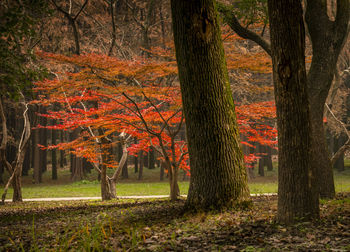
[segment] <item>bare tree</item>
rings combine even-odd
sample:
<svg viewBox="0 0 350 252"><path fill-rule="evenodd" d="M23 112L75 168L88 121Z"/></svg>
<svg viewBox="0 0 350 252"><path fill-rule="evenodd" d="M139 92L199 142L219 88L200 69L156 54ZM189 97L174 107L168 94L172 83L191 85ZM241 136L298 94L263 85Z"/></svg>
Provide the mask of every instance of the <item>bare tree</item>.
<svg viewBox="0 0 350 252"><path fill-rule="evenodd" d="M12 198L13 202L22 201L21 182L22 169L28 142L30 138L31 130L30 123L28 115L28 104L25 99L22 93L22 99L21 103L24 107L23 117L24 119L24 125L20 140L18 144L16 158L12 163L9 163L6 156L6 147L9 141L8 131L6 123L7 123L4 110L4 99L5 98L1 97L0 104L0 115L2 122L2 140L0 148L0 161L2 165L6 168L10 175L10 177L6 184L4 191L2 195L2 203L4 203L9 186L12 184L14 190Z"/></svg>

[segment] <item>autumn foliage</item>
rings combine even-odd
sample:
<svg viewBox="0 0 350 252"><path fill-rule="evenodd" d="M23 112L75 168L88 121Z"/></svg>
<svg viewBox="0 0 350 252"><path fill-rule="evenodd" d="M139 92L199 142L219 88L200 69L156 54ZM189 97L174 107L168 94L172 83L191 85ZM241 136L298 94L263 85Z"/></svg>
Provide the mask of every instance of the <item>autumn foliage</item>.
<svg viewBox="0 0 350 252"><path fill-rule="evenodd" d="M53 62L56 67L60 65L60 70L53 73L52 78L35 84L35 89L39 98L33 102L49 107L48 112L42 115L57 122L57 124L45 127L56 130L71 130L80 129L79 137L69 142L47 147L68 150L78 156L84 157L92 163L113 168L118 167L118 161L110 151L111 147L119 142L117 135L122 133L130 139L137 139L137 143L128 141L128 154L136 156L140 150L148 152L151 145L159 154L159 158L166 164L166 169L183 169L189 172L187 148L185 139L181 138L179 133L184 131L184 121L181 105L181 94L177 79L177 66L172 54L160 49L152 51L154 58L139 58L135 60L123 60L103 55L89 54L77 56L68 56L38 52L39 56L48 63ZM275 116L275 110L273 102L263 102L247 105L237 105L238 122L240 126L241 134L245 136L242 145L253 146L255 142L265 145L274 146L276 142L276 131L273 126L272 120ZM247 163L255 162L258 156L251 154L245 157ZM101 141L106 138L110 141Z"/></svg>

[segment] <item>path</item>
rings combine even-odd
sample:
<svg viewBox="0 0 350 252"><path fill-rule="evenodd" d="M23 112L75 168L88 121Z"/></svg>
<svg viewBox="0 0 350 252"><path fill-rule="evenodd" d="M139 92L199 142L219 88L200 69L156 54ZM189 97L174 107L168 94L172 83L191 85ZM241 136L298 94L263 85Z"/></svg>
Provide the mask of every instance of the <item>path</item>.
<svg viewBox="0 0 350 252"><path fill-rule="evenodd" d="M23 199L24 202L33 201L68 201L87 200L101 200L101 197L62 197L58 198L37 198L27 199ZM138 196L132 195L134 196L119 196L116 198L121 199L142 199L161 198L167 198L170 196L168 195L152 195L142 196ZM252 197L261 196L274 196L278 194L276 193L264 193L262 194L251 194ZM12 202L12 199L6 199L5 202ZM187 195L181 195L181 197L187 197Z"/></svg>

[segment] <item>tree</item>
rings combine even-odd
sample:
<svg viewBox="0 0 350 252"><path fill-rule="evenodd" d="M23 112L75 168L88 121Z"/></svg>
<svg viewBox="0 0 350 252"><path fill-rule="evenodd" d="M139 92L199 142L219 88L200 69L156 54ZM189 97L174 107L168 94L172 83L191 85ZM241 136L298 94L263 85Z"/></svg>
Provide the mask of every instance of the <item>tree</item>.
<svg viewBox="0 0 350 252"><path fill-rule="evenodd" d="M73 34L75 43L75 48L74 53L78 55L80 54L80 43L79 34L76 21L80 14L86 6L88 4L88 0L85 0L81 7L79 9L76 14L73 14L72 11L72 1L69 1L69 3L68 10L65 10L57 4L56 0L51 0L56 9L64 15L67 19L73 30Z"/></svg>
<svg viewBox="0 0 350 252"><path fill-rule="evenodd" d="M297 0L280 1L278 0L268 0L270 24L271 50L273 65L273 72L276 106L277 110L279 175L278 178L278 213L277 217L279 221L286 223L294 222L296 218L310 219L310 218L319 218L318 189L315 185L315 170L312 170L311 140L312 130L310 120L310 115L307 92L307 82L305 64L305 35L301 3Z"/></svg>
<svg viewBox="0 0 350 252"><path fill-rule="evenodd" d="M308 82L307 83L310 102L311 124L313 137L312 145L314 157L312 164L317 172L318 182L320 189L320 196L323 198L333 198L335 194L333 174L330 156L327 149L323 122L325 102L329 92L336 69L336 64L341 50L347 34L349 17L349 0L337 0L336 14L334 20L330 19L327 13L327 1L306 1L305 19L311 39L313 56L310 69L307 75ZM270 43L253 31L241 25L232 8L222 3L218 3L219 9L223 16L225 21L237 34L243 38L252 40L262 47L271 56L271 47ZM256 0L260 5L266 3L266 0ZM264 16L264 11L263 7L259 13ZM264 17L259 21L266 20Z"/></svg>
<svg viewBox="0 0 350 252"><path fill-rule="evenodd" d="M60 55L41 54L45 57L60 62L72 64L81 68L80 72L67 74L55 79L36 83L36 91L41 93L40 99L32 103L44 105L60 104L58 111L49 111L41 116L57 120L57 124L45 128L71 130L82 129L81 134L70 142L49 147L69 150L76 155L87 158L101 175L101 193L104 200L115 197L115 186L129 151L134 156L141 150L147 152L151 146L160 153L168 172L171 191L171 199L175 200L179 195L179 188L177 182L177 175L180 168L186 169L187 148L185 142L176 138L182 126L183 119L181 107L181 100L178 88L159 84L165 79L173 75L176 70L174 63L156 63L150 60L146 62L140 61L124 61L105 56L87 55L68 57ZM110 151L110 147L116 143L112 141L112 136L117 133L124 153L118 163ZM127 148L127 140L132 137L136 137L139 141ZM115 168L113 177L109 178L106 174L107 168ZM130 81L136 85L130 85Z"/></svg>
<svg viewBox="0 0 350 252"><path fill-rule="evenodd" d="M327 1L307 1L307 5L305 17L312 44L313 53L313 57L308 75L308 90L310 102L311 123L313 134L313 153L315 154L313 164L318 171L318 182L320 186L320 196L323 198L334 198L335 192L332 165L326 144L325 135L323 124L323 120L326 100L336 71L337 61L347 34L350 9L350 4L348 0L337 0L337 13L334 21L330 20L327 11Z"/></svg>
<svg viewBox="0 0 350 252"><path fill-rule="evenodd" d="M187 138L190 158L191 172L190 186L187 201L187 207L203 209L230 207L235 204L249 200L249 192L246 173L244 166L233 100L229 82L217 13L214 1L207 0L199 1L171 0L171 4L174 36L179 78L181 86L182 100L186 122Z"/></svg>
<svg viewBox="0 0 350 252"><path fill-rule="evenodd" d="M151 146L162 162L162 167L168 172L170 185L171 199L175 200L179 195L177 180L179 170L183 168L188 175L187 154L187 145L185 139L180 137L184 118L182 114L180 88L173 80L176 75L176 61L166 61L140 58L139 61L123 60L102 55L83 55L69 57L55 54L39 53L42 58L55 63L56 67L60 64L72 65L81 70L75 73L57 74L56 80L47 80L36 83L36 91L41 93L40 99L34 102L46 106L53 104L60 105L55 107L58 111L50 110L44 116L55 121L55 125L46 127L54 130L61 129L68 130L83 129L81 135L68 142L49 147L69 150L76 155L85 157L94 165L96 170L102 170L102 166L119 169L121 162L111 161L116 159L111 151L111 147L119 142L110 141L122 132L138 140L129 145L127 149L127 154L136 156L140 153L148 152ZM273 102L262 102L249 105L242 105L238 107L239 114L237 120L240 126L241 133L245 135L248 141L273 146L275 144L276 130L264 123L268 120L275 117L275 108ZM252 162L258 158L253 155L245 157L247 163ZM141 153L139 175L142 176L143 158ZM247 141L241 144L250 145ZM102 174L102 181L106 175Z"/></svg>
<svg viewBox="0 0 350 252"><path fill-rule="evenodd" d="M0 39L0 115L2 126L2 137L0 149L0 161L2 166L6 168L10 175L9 179L5 186L4 192L2 195L2 203L4 203L9 186L12 185L14 190L12 201L22 201L21 184L22 168L31 131L28 113L28 104L27 100L30 96L31 84L32 81L42 77L43 73L42 69L34 64L32 51L40 39L36 35L35 30L37 21L42 14L40 12L45 13L46 7L45 1L7 1L0 4L0 11L2 18L0 25L1 38ZM8 120L5 111L8 104L14 105L23 116L23 126L21 129L20 139L15 139L15 156L14 160L10 160L6 154L6 150L9 144L10 130L7 124Z"/></svg>

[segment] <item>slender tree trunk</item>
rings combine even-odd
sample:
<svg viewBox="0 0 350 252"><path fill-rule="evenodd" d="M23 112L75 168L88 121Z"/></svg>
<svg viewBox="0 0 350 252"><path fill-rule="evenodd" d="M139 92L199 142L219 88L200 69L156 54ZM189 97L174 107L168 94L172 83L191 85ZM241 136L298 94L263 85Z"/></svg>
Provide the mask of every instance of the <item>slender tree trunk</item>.
<svg viewBox="0 0 350 252"><path fill-rule="evenodd" d="M265 162L265 157L264 155L259 159L258 166L258 172L259 176L263 176L262 177L266 174L264 172ZM258 143L258 148L259 148L258 152L264 154L265 154L265 150L264 146L263 146L259 144Z"/></svg>
<svg viewBox="0 0 350 252"><path fill-rule="evenodd" d="M175 46L185 119L191 169L191 177L186 206L193 209L209 209L213 207L219 209L233 206L243 201L249 200L249 191L243 157L240 147L240 141L231 89L229 83L220 28L217 17L217 13L214 0L193 1L183 0L171 0L171 6Z"/></svg>
<svg viewBox="0 0 350 252"><path fill-rule="evenodd" d="M57 153L56 149L52 149L51 151L51 155L52 173L52 180L57 180ZM51 142L52 145L56 145L57 135L57 131L54 129L52 129ZM52 121L52 124L54 125L57 123L54 121Z"/></svg>
<svg viewBox="0 0 350 252"><path fill-rule="evenodd" d="M0 166L0 184L3 184L4 183L3 176L4 172L4 168L1 164Z"/></svg>
<svg viewBox="0 0 350 252"><path fill-rule="evenodd" d="M31 145L29 142L28 146L28 150L26 151L24 160L22 172L22 176L28 176L30 168L31 162L31 155L30 157L31 152L29 148Z"/></svg>
<svg viewBox="0 0 350 252"><path fill-rule="evenodd" d="M142 180L143 176L143 175L144 159L143 161L144 157L142 149L139 153L139 158L140 162L139 167L138 180Z"/></svg>
<svg viewBox="0 0 350 252"><path fill-rule="evenodd" d="M149 148L148 157L148 169L155 169L155 152L153 147L152 146Z"/></svg>
<svg viewBox="0 0 350 252"><path fill-rule="evenodd" d="M268 146L266 147L267 151L266 161L267 169L268 171L272 171L273 170L272 155L272 151L271 147Z"/></svg>
<svg viewBox="0 0 350 252"><path fill-rule="evenodd" d="M101 168L101 196L103 201L107 200L111 200L110 188L109 186L107 174L107 167L104 165L102 165Z"/></svg>
<svg viewBox="0 0 350 252"><path fill-rule="evenodd" d="M347 139L347 137L342 134L341 134L338 136L334 137L334 143L335 141L333 153L334 154L346 143ZM339 172L341 172L345 170L344 159L344 153L342 153L338 159L335 162L333 166Z"/></svg>
<svg viewBox="0 0 350 252"><path fill-rule="evenodd" d="M165 171L163 170L165 170L163 160L160 164L160 181L163 181L164 179L164 175Z"/></svg>
<svg viewBox="0 0 350 252"><path fill-rule="evenodd" d="M40 163L39 165L42 173L46 172L47 170L47 151L42 149L39 150L40 159ZM47 142L48 138L47 130L46 128L42 128L40 129L39 130L39 144L43 146L47 146ZM44 117L40 117L40 124L45 127L47 126L47 118ZM46 114L46 108L42 107L40 109L40 113L45 114Z"/></svg>
<svg viewBox="0 0 350 252"><path fill-rule="evenodd" d="M40 151L37 145L39 142L39 130L37 129L35 130L34 131L34 137L33 139L35 144L34 151L34 158L33 156L34 162L34 173L33 171L34 183L37 184L38 184L42 182L42 170L40 164Z"/></svg>
<svg viewBox="0 0 350 252"><path fill-rule="evenodd" d="M277 217L280 222L287 223L291 223L297 220L297 218L306 219L319 218L318 186L315 182L316 174L311 165L312 160L311 155L311 141L312 129L310 121L310 114L306 87L307 83L305 65L305 36L302 6L300 0L269 0L268 3L270 23L270 31L272 55L275 97L277 112L279 173L278 180L278 213Z"/></svg>
<svg viewBox="0 0 350 252"><path fill-rule="evenodd" d="M134 156L134 173L138 173L139 167L138 169L139 164L138 161L139 163L138 158L138 156Z"/></svg>
<svg viewBox="0 0 350 252"><path fill-rule="evenodd" d="M60 167L63 168L67 165L67 161L65 156L65 152L64 150L60 150ZM62 130L60 134L60 140L62 144L64 142L64 138L65 132Z"/></svg>
<svg viewBox="0 0 350 252"><path fill-rule="evenodd" d="M170 186L170 199L173 201L177 200L180 195L180 192L178 184L178 170L176 167L172 167L170 163L171 162L164 162L166 165L168 169L169 180Z"/></svg>

